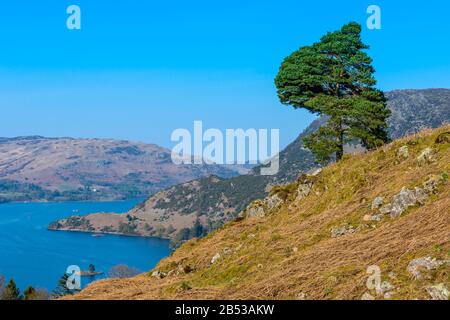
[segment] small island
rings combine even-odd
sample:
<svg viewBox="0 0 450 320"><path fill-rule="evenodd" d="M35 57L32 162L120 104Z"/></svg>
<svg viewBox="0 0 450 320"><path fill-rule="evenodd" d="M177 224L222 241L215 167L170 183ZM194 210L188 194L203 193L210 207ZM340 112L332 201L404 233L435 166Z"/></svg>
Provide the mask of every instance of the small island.
<svg viewBox="0 0 450 320"><path fill-rule="evenodd" d="M80 276L83 277L89 277L93 276L100 275L104 274L104 272L95 271L97 270L93 264L90 264L88 268L88 270L82 271L80 272Z"/></svg>

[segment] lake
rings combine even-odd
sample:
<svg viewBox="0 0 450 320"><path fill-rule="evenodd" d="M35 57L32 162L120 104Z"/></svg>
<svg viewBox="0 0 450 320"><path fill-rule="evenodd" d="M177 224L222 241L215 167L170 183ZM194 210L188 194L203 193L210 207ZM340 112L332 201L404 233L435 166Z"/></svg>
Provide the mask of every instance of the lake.
<svg viewBox="0 0 450 320"><path fill-rule="evenodd" d="M91 234L70 232L48 231L47 227L50 222L73 215L82 215L94 212L126 212L141 200L130 200L129 201L99 202L32 203L20 203L0 204L0 275L4 276L7 282L12 276L22 292L26 286L30 285L52 291L69 265L77 265L83 270L87 270L89 264L95 265L97 271L107 272L112 267L119 264L125 264L145 272L151 269L163 258L170 254L169 241L160 239L107 235L96 237ZM106 276L99 276L92 278L82 277L82 287L93 281Z"/></svg>

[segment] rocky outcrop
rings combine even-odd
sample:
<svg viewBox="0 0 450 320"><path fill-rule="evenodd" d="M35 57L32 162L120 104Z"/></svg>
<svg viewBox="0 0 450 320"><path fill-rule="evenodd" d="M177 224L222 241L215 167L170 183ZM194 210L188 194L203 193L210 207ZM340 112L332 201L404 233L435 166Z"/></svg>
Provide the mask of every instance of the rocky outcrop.
<svg viewBox="0 0 450 320"><path fill-rule="evenodd" d="M424 165L430 163L434 161L434 151L431 147L427 147L427 148L423 150L417 158L417 163L418 161L419 165Z"/></svg>
<svg viewBox="0 0 450 320"><path fill-rule="evenodd" d="M442 133L436 138L435 143L438 144L443 144L450 143L450 132L446 132Z"/></svg>
<svg viewBox="0 0 450 320"><path fill-rule="evenodd" d="M418 280L423 278L423 272L425 271L429 271L434 270L444 265L450 265L450 260L439 260L435 258L429 257L422 257L413 260L408 264L407 270L413 277L413 278Z"/></svg>
<svg viewBox="0 0 450 320"><path fill-rule="evenodd" d="M380 212L383 214L389 214L393 218L398 217L409 208L418 205L423 205L430 195L436 192L439 186L445 182L444 174L442 175L432 175L422 184L423 188L417 187L413 189L409 189L404 186L401 191L394 196L391 203L387 204L380 208Z"/></svg>
<svg viewBox="0 0 450 320"><path fill-rule="evenodd" d="M409 157L409 150L408 146L402 146L402 147L398 149L397 153L397 157L401 158L406 159Z"/></svg>
<svg viewBox="0 0 450 320"><path fill-rule="evenodd" d="M359 230L353 226L346 224L343 225L334 227L332 227L330 231L331 233L331 237L334 238L343 236L355 233Z"/></svg>
<svg viewBox="0 0 450 320"><path fill-rule="evenodd" d="M276 186L272 188L268 196L262 200L257 200L253 202L243 211L239 215L240 218L252 218L254 217L261 218L280 208L284 203L295 200L296 202L300 201L311 193L315 180L322 170L318 169L309 174L301 174L298 178L295 184L280 186Z"/></svg>
<svg viewBox="0 0 450 320"><path fill-rule="evenodd" d="M404 211L413 206L419 203L424 201L425 197L423 190L419 188L415 188L415 190L411 190L405 187L397 194L393 198L392 203L386 205L381 208L380 212L384 214L389 214L393 218L400 216Z"/></svg>
<svg viewBox="0 0 450 320"><path fill-rule="evenodd" d="M428 292L432 300L449 300L450 298L450 292L447 287L444 283L441 283L439 284L427 287L427 292Z"/></svg>

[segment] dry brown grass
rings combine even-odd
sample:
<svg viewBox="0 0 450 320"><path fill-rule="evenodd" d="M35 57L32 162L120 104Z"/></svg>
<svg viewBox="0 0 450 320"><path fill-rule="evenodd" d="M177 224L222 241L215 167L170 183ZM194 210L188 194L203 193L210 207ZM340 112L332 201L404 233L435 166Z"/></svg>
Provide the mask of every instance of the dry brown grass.
<svg viewBox="0 0 450 320"><path fill-rule="evenodd" d="M279 211L264 218L233 222L203 239L188 242L157 266L158 270L167 272L175 269L179 264L188 265L195 270L188 274L172 275L162 279L154 279L147 274L131 279L98 281L73 298L80 299L295 299L299 293L304 293L308 299L358 299L366 291L367 267L371 265L379 265L382 271L382 277L396 287L393 298L400 299L427 298L426 285L444 282L450 287L450 271L448 266L433 271L426 280L413 280L405 269L413 258L430 256L442 259L450 259L450 183L443 184L435 195L431 196L424 205L410 208L398 218L384 217L381 222L364 222L362 217L371 212L369 206L374 198L381 195L389 200L405 186L410 188L421 185L431 174L448 176L450 169L450 144L435 144L436 136L450 130L448 125L436 130L426 130L416 135L396 141L374 152L348 157L339 163L325 168L318 178L310 195L300 201L294 200L285 204ZM357 233L337 238L330 238L330 228L344 223L361 228ZM427 146L435 149L435 161L425 165L419 165L416 158ZM224 248L230 248L232 253L224 256L214 264L210 264L211 258L218 252L223 252ZM397 150L404 145L409 145L409 159L397 158ZM395 278L389 278L388 273L395 273Z"/></svg>

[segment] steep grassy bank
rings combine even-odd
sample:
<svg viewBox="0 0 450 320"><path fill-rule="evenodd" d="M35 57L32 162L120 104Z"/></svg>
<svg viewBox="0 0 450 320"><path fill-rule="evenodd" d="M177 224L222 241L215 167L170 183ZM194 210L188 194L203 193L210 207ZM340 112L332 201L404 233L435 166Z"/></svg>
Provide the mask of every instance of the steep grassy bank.
<svg viewBox="0 0 450 320"><path fill-rule="evenodd" d="M413 299L448 298L450 281L450 125L426 131L393 142L374 152L347 157L342 161L327 167L313 175L304 175L288 186L273 188L267 199L254 201L237 219L202 239L189 241L160 263L152 272L130 279L98 281L73 298L80 299L361 299ZM370 290L365 283L379 269L381 283Z"/></svg>

